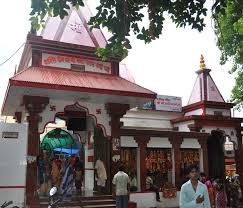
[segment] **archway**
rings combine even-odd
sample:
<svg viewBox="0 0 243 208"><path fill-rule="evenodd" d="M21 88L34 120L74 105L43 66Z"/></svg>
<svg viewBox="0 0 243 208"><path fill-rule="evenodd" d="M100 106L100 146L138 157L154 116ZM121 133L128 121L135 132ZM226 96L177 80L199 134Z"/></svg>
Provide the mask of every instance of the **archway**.
<svg viewBox="0 0 243 208"><path fill-rule="evenodd" d="M45 126L44 132L47 133L46 129L49 128L60 128L71 135L75 139L75 144L80 143L81 150L77 155L72 153L68 155L73 155L77 156L81 160L83 169L83 190L88 190L85 192L90 194L93 190L96 183L95 181L94 172L95 162L99 156L104 162L107 172L108 179L105 191L110 194L110 165L110 146L109 141L106 135L106 131L103 125L98 123L95 115L89 113L88 108L82 106L76 103L72 105L67 105L62 112L56 113L54 121L50 122L52 127ZM62 121L60 125L58 124L57 120ZM74 137L76 134L77 138Z"/></svg>
<svg viewBox="0 0 243 208"><path fill-rule="evenodd" d="M211 135L208 139L207 143L208 149L208 164L209 172L208 172L210 177L218 178L224 180L225 178L225 161L224 148L225 138L222 131L213 131L212 130Z"/></svg>

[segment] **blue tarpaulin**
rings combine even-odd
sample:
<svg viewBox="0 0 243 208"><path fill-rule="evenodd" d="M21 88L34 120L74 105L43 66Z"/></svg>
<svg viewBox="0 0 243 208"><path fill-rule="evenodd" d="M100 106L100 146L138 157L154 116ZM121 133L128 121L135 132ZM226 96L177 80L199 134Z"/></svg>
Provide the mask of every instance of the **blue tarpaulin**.
<svg viewBox="0 0 243 208"><path fill-rule="evenodd" d="M70 148L72 149L68 148L55 148L54 151L61 152L69 154L75 154L79 153L80 149L74 149Z"/></svg>

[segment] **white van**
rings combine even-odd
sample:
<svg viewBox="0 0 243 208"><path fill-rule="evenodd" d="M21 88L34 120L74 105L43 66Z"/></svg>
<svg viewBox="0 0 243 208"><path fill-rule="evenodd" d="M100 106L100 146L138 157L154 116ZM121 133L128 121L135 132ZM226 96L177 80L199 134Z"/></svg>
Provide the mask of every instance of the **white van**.
<svg viewBox="0 0 243 208"><path fill-rule="evenodd" d="M4 202L13 201L13 204L8 207L16 206L21 207L25 207L25 200L26 178L26 168L27 164L26 160L27 150L27 145L28 125L24 124L8 123L0 122L0 207Z"/></svg>

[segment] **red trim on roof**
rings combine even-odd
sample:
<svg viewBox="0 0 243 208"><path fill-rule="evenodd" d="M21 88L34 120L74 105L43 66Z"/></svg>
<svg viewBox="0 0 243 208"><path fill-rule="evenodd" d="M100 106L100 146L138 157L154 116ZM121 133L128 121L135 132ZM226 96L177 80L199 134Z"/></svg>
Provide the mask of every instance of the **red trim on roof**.
<svg viewBox="0 0 243 208"><path fill-rule="evenodd" d="M30 87L36 88L53 89L57 90L74 91L87 92L91 93L106 94L116 95L123 96L143 97L154 99L155 97L155 96L151 94L151 95L144 93L128 92L122 91L118 91L99 89L91 89L82 87L78 87L68 86L48 84L42 83L26 82L22 81L18 81L10 80L10 84L11 86Z"/></svg>
<svg viewBox="0 0 243 208"><path fill-rule="evenodd" d="M31 67L27 69L20 72L10 79L10 86L16 86L27 87L40 88L60 90L75 91L116 95L125 96L142 97L154 99L156 98L156 93L153 92L134 83L128 81L120 77L112 75L100 74L94 73L78 72L70 70L60 70L47 68L35 67Z"/></svg>
<svg viewBox="0 0 243 208"><path fill-rule="evenodd" d="M62 42L53 40L43 39L42 36L32 35L34 34L28 34L27 39L28 43L30 44L32 48L37 48L45 50L50 52L53 51L62 51L63 53L70 52L74 52L78 55L86 55L90 57L95 57L97 58L96 52L97 48L93 47L80 45L76 44ZM123 59L120 57L115 56L117 57L112 57L108 58L108 61L115 61L119 62Z"/></svg>
<svg viewBox="0 0 243 208"><path fill-rule="evenodd" d="M207 124L213 123L215 126L215 123L221 123L223 123L222 124L227 122L232 125L239 124L243 121L243 118L234 118L222 116L210 115L204 115L206 116L198 115L192 115L188 116L185 116L180 118L172 119L171 122L174 123L178 123L188 121L194 120L201 123L205 124L209 123ZM216 124L218 125L220 124Z"/></svg>
<svg viewBox="0 0 243 208"><path fill-rule="evenodd" d="M226 109L230 109L234 107L236 105L232 103L227 103L211 101L199 101L199 102L188 105L183 107L182 109L184 113L188 112L202 108L209 108Z"/></svg>

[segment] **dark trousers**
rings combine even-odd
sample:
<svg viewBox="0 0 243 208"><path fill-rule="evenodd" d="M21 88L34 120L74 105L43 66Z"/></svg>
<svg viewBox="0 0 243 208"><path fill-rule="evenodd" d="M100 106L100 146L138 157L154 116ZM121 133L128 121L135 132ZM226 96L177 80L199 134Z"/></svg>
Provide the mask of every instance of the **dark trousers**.
<svg viewBox="0 0 243 208"><path fill-rule="evenodd" d="M116 207L119 208L128 208L128 195L119 195L121 196L116 196Z"/></svg>
<svg viewBox="0 0 243 208"><path fill-rule="evenodd" d="M157 186L154 185L150 187L151 188L146 190L148 191L152 191L156 193L156 200L159 201L160 200L159 189Z"/></svg>

